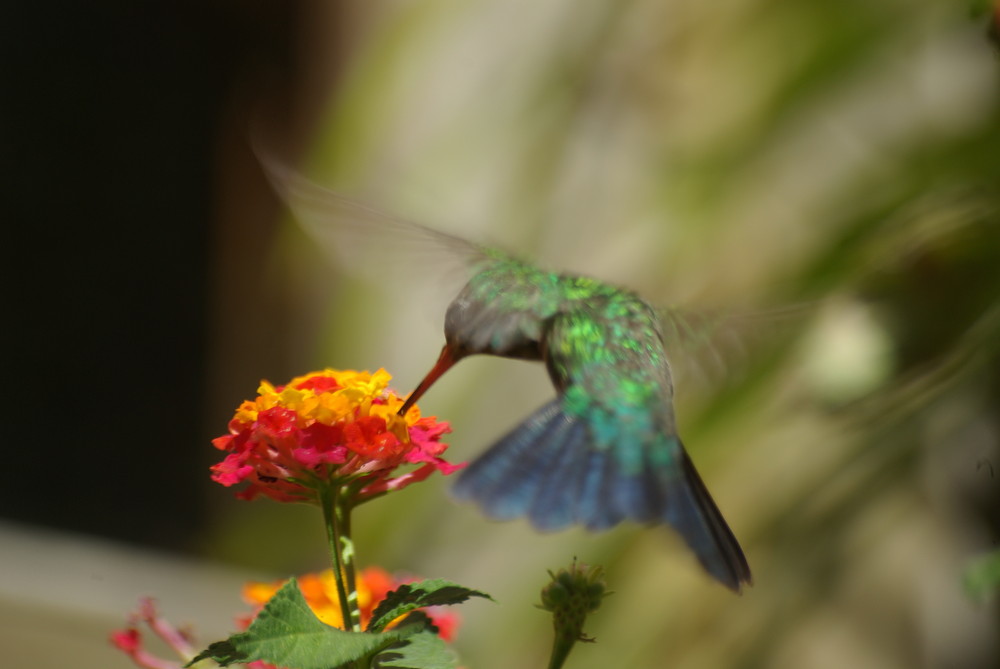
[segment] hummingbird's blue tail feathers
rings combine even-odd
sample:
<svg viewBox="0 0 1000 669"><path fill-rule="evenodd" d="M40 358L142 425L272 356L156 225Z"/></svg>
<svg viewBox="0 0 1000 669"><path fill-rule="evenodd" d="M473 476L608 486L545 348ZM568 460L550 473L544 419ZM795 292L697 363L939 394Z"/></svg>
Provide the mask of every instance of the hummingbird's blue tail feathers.
<svg viewBox="0 0 1000 669"><path fill-rule="evenodd" d="M555 531L577 523L596 531L610 528L626 518L641 523L668 523L680 533L708 572L726 586L738 592L742 583L750 583L750 572L741 549L676 436L657 434L655 438L669 441L656 449L642 448L640 444L623 443L636 436L620 433L620 444L597 446L586 419L565 413L559 397L538 410L462 471L453 490L456 499L475 501L490 518L504 521L525 515L538 530ZM640 463L622 461L622 453L640 453L645 461Z"/></svg>
<svg viewBox="0 0 1000 669"><path fill-rule="evenodd" d="M583 469L575 503L577 521L592 531L601 531L617 525L625 518L618 504L612 503L616 489L621 486L615 460L607 450L587 449L584 444L578 457Z"/></svg>
<svg viewBox="0 0 1000 669"><path fill-rule="evenodd" d="M645 465L638 473L629 475L622 474L609 478L610 488L609 495L605 502L614 504L626 517L636 522L645 524L657 522L660 518L664 500L664 495L657 471L650 465Z"/></svg>
<svg viewBox="0 0 1000 669"><path fill-rule="evenodd" d="M459 499L476 501L491 518L503 521L529 514L551 476L572 449L564 447L583 426L578 426L561 412L558 402L553 402L544 406L527 419L521 426L464 469L453 489L454 496ZM567 522L547 529L558 529L571 523Z"/></svg>
<svg viewBox="0 0 1000 669"><path fill-rule="evenodd" d="M695 553L699 561L712 576L734 591L740 592L743 584L752 584L750 568L739 544L682 446L678 450L681 477L673 476L667 479L663 504L663 519L677 530Z"/></svg>
<svg viewBox="0 0 1000 669"><path fill-rule="evenodd" d="M475 501L489 517L500 521L526 515L535 527L543 531L556 531L581 521L579 514L581 491L605 484L603 480L591 475L600 469L587 457L580 457L587 452L587 427L585 422L563 413L560 400L556 399L541 408L462 471L453 489L453 494L457 499ZM608 519L599 498L595 496L586 513L599 519L600 528L608 527L618 522L621 518Z"/></svg>

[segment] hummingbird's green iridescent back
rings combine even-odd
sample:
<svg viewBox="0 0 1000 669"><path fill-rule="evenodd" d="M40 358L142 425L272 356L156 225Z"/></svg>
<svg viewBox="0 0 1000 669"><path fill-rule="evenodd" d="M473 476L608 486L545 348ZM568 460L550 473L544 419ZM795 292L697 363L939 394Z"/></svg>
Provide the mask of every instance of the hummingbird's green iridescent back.
<svg viewBox="0 0 1000 669"><path fill-rule="evenodd" d="M498 254L479 263L481 268L470 280L448 308L445 320L446 343L468 353L486 353L506 357L541 360L545 325L550 319L569 308L628 294L591 278L563 275L543 270L529 264Z"/></svg>

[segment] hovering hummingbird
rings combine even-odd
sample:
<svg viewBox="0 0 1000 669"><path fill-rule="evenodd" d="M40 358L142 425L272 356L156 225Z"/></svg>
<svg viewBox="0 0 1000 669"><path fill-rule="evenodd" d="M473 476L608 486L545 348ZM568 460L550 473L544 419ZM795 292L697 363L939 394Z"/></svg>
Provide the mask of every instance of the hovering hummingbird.
<svg viewBox="0 0 1000 669"><path fill-rule="evenodd" d="M261 156L270 176L295 209L312 209L315 215L301 217L315 235L343 240L341 231L332 232L320 218L337 217L392 227L390 234L402 232L466 251L473 276L447 309L444 326L445 344L436 363L398 412L403 416L433 383L458 361L475 353L544 362L557 394L462 471L453 491L458 499L475 501L490 518L503 520L526 516L538 530L551 531L578 524L592 530L605 530L625 520L672 526L685 540L707 572L736 593L752 579L742 550L678 438L672 402L674 388L659 314L638 295L591 278L550 272L497 251L374 211L312 183L277 162Z"/></svg>
<svg viewBox="0 0 1000 669"><path fill-rule="evenodd" d="M678 437L672 404L673 386L658 315L640 296L587 277L551 273L492 251L492 259L474 275L447 309L444 329L446 341L437 362L400 409L401 416L455 363L473 353L544 362L556 391L556 398L536 411L462 471L453 491L457 498L476 502L488 516L500 520L526 516L537 529L551 532L577 523L591 530L605 530L626 519L647 524L667 523L678 531L711 575L735 592L751 582L750 568L738 543L707 490Z"/></svg>

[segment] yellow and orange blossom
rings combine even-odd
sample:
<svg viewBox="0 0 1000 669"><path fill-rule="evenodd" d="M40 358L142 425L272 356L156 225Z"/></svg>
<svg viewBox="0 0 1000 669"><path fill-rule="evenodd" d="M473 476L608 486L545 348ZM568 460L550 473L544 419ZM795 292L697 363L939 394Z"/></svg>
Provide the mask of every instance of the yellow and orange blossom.
<svg viewBox="0 0 1000 669"><path fill-rule="evenodd" d="M315 501L319 487L329 483L364 479L357 501L402 488L437 471L450 474L462 465L453 465L439 457L448 447L439 438L451 428L433 417L422 417L415 407L403 417L396 415L404 400L387 388L391 376L382 368L374 373L328 369L297 377L281 387L262 380L255 400L242 402L229 424L229 433L212 441L217 448L230 452L223 461L212 467L212 479L226 486L249 483L237 496L248 500L262 494L278 501ZM413 470L395 476L397 467L407 464L419 465Z"/></svg>

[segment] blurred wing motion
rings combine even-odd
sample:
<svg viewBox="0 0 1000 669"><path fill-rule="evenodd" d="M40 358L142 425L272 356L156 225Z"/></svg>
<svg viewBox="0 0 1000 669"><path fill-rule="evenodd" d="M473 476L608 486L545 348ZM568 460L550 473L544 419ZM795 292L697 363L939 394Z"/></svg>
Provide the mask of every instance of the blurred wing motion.
<svg viewBox="0 0 1000 669"><path fill-rule="evenodd" d="M579 523L592 530L604 530L626 519L648 524L669 524L680 533L709 573L737 593L751 578L749 567L741 549L677 437L671 403L672 383L655 322L636 315L645 305L628 295L616 305L605 305L597 311L587 308L558 314L547 327L544 358L559 396L541 408L463 471L455 488L457 498L476 501L490 517L503 520L526 515L539 530L556 530ZM622 332L622 322L644 324L628 334Z"/></svg>
<svg viewBox="0 0 1000 669"><path fill-rule="evenodd" d="M361 203L318 184L303 175L274 152L257 132L252 139L253 149L269 181L302 227L335 264L353 273L382 282L392 283L423 269L439 276L456 270L464 281L470 274L508 256L501 252L393 215Z"/></svg>
<svg viewBox="0 0 1000 669"><path fill-rule="evenodd" d="M755 363L766 357L765 353L785 344L792 334L802 329L807 319L817 313L823 301L813 301L753 311L697 310L682 308L658 309L665 345L674 376L687 390L695 385L714 390L737 381Z"/></svg>

